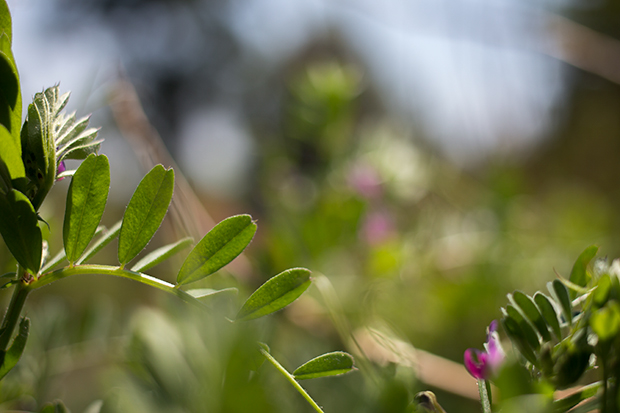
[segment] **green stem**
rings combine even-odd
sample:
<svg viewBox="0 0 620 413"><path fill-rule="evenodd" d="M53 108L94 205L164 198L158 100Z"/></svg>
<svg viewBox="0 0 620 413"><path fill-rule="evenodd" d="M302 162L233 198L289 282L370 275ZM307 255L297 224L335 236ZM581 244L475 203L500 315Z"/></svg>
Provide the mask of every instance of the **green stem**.
<svg viewBox="0 0 620 413"><path fill-rule="evenodd" d="M182 290L175 288L175 285L143 273L133 271L113 266L99 265L88 265L82 265L70 266L41 275L37 280L28 285L29 290L37 289L56 281L71 276L81 274L92 274L111 275L134 280L172 294L186 302L194 305L204 310L209 308L194 297Z"/></svg>
<svg viewBox="0 0 620 413"><path fill-rule="evenodd" d="M30 291L29 287L22 280L25 271L18 265L17 274L19 280L15 288L0 328L2 332L0 335L0 352L6 352L9 346L10 341L20 316L27 297Z"/></svg>
<svg viewBox="0 0 620 413"><path fill-rule="evenodd" d="M301 386L289 372L267 351L261 347L260 351L266 359L272 363L287 379L315 410L320 413L324 413L322 409L318 405L305 390Z"/></svg>
<svg viewBox="0 0 620 413"><path fill-rule="evenodd" d="M482 408L483 413L492 413L492 402L490 382L480 379L478 382L478 386L479 392Z"/></svg>

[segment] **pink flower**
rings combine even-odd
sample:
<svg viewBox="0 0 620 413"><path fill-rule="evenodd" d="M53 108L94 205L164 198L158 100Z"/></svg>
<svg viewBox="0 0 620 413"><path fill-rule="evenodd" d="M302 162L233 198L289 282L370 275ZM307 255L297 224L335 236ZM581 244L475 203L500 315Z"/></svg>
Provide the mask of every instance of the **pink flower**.
<svg viewBox="0 0 620 413"><path fill-rule="evenodd" d="M505 354L499 340L499 336L497 332L497 328L498 324L496 320L493 320L487 330L487 339L484 345L485 351L471 348L466 350L464 354L464 364L469 373L475 378L481 380L486 380L497 373L505 358Z"/></svg>
<svg viewBox="0 0 620 413"><path fill-rule="evenodd" d="M57 176L61 173L65 171L66 169L66 167L64 161L62 161L58 166L57 172ZM64 177L60 177L62 178L57 178L57 181L60 181L64 179Z"/></svg>

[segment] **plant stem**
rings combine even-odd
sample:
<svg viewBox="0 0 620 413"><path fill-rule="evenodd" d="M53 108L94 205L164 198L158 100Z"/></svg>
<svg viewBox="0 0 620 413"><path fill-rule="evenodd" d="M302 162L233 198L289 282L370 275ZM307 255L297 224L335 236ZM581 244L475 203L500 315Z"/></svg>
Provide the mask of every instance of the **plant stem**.
<svg viewBox="0 0 620 413"><path fill-rule="evenodd" d="M272 363L287 379L315 410L320 413L324 413L322 409L318 405L305 390L301 386L289 372L281 365L279 363L269 352L262 348L260 348L260 351L266 359Z"/></svg>
<svg viewBox="0 0 620 413"><path fill-rule="evenodd" d="M134 280L172 294L178 297L184 301L194 305L204 310L208 310L207 306L186 292L177 288L172 284L146 274L125 269L114 266L98 265L92 265L80 265L70 266L41 275L37 280L30 283L27 287L30 290L37 289L56 281L73 275L84 274L92 274L111 275Z"/></svg>
<svg viewBox="0 0 620 413"><path fill-rule="evenodd" d="M486 380L479 379L478 382L478 386L479 392L482 408L483 413L492 413L492 407L491 392L490 383Z"/></svg>
<svg viewBox="0 0 620 413"><path fill-rule="evenodd" d="M30 291L29 287L22 280L25 271L18 265L17 271L18 281L13 292L8 308L1 325L2 332L0 335L0 352L6 352L9 346L10 341L18 321L27 297Z"/></svg>

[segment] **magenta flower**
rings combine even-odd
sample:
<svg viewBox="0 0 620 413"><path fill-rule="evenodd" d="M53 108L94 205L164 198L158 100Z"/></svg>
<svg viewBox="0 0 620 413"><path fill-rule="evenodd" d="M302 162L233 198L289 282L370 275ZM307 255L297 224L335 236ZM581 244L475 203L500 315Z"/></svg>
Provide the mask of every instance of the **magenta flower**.
<svg viewBox="0 0 620 413"><path fill-rule="evenodd" d="M486 380L496 374L501 366L505 358L505 354L499 340L499 336L497 332L498 323L493 319L487 330L487 339L484 345L485 351L471 348L466 350L464 354L464 364L469 373L475 378L481 380Z"/></svg>
<svg viewBox="0 0 620 413"><path fill-rule="evenodd" d="M66 170L66 167L64 161L61 161L59 165L58 164L57 174L55 175L59 176L58 175ZM64 177L63 177L55 179L58 181L60 181L64 179Z"/></svg>

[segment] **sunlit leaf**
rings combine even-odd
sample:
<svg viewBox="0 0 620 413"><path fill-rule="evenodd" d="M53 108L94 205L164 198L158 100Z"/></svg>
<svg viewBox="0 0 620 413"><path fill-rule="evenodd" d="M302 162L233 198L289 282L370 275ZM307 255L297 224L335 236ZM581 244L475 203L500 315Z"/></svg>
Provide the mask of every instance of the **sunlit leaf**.
<svg viewBox="0 0 620 413"><path fill-rule="evenodd" d="M540 311L530 296L528 296L520 291L516 291L511 295L514 302L522 311L529 320L536 328L542 337L544 341L549 341L552 339L546 323Z"/></svg>
<svg viewBox="0 0 620 413"><path fill-rule="evenodd" d="M0 369L0 379L2 379L9 371L13 369L21 357L24 350L29 333L30 321L29 319L24 317L21 321L19 327L19 331L8 351L4 355Z"/></svg>
<svg viewBox="0 0 620 413"><path fill-rule="evenodd" d="M120 232L122 221L118 221L118 222L108 229L103 231L104 232L102 236L94 242L91 246L75 264L79 265L86 262L118 236Z"/></svg>
<svg viewBox="0 0 620 413"><path fill-rule="evenodd" d="M38 225L37 215L29 199L19 191L13 189L4 195L0 190L0 231L9 250L21 266L32 274L36 274L40 268L42 251L42 238L41 231Z"/></svg>
<svg viewBox="0 0 620 413"><path fill-rule="evenodd" d="M297 299L311 284L310 271L304 268L293 268L285 271L271 278L255 291L246 301L237 315L236 319L240 321L252 320L272 313L285 307Z"/></svg>
<svg viewBox="0 0 620 413"><path fill-rule="evenodd" d="M133 195L125 211L119 237L118 256L119 262L123 266L137 255L149 242L161 224L171 201L174 185L174 172L171 168L167 170L161 165L156 165L142 180Z"/></svg>
<svg viewBox="0 0 620 413"><path fill-rule="evenodd" d="M596 255L598 251L598 246L592 245L585 249L579 256L573 266L569 280L571 282L579 286L584 287L586 286L589 279L587 272L587 267L590 262ZM570 295L571 299L575 298L577 293L571 290Z"/></svg>
<svg viewBox="0 0 620 413"><path fill-rule="evenodd" d="M355 369L353 357L347 353L338 351L321 355L305 363L293 372L293 376L298 380L302 380L345 374Z"/></svg>
<svg viewBox="0 0 620 413"><path fill-rule="evenodd" d="M538 291L534 296L534 300L540 310L542 315L546 322L552 329L552 330L559 341L562 337L559 323L558 316L554 307L548 297Z"/></svg>
<svg viewBox="0 0 620 413"><path fill-rule="evenodd" d="M90 155L80 166L73 177L68 191L63 229L63 239L67 258L70 263L74 263L83 253L94 236L103 215L107 200L110 183L110 172L108 158L104 155Z"/></svg>
<svg viewBox="0 0 620 413"><path fill-rule="evenodd" d="M2 162L4 162L9 172L11 179L16 179L25 176L25 170L21 155L21 144L17 143L14 138L6 128L4 125L0 124L0 158Z"/></svg>
<svg viewBox="0 0 620 413"><path fill-rule="evenodd" d="M166 260L193 243L193 238L187 237L176 242L159 248L146 255L135 264L131 269L132 271L143 272L153 267Z"/></svg>
<svg viewBox="0 0 620 413"><path fill-rule="evenodd" d="M252 240L257 228L250 215L238 215L227 218L219 223L203 237L190 253L183 264L177 276L178 285L187 284L199 280L217 271L229 263L241 253Z"/></svg>
<svg viewBox="0 0 620 413"><path fill-rule="evenodd" d="M0 29L0 124L4 125L9 132L18 151L21 155L21 143L20 134L22 118L22 102L19 76L12 51L11 40L10 16L1 23L9 26Z"/></svg>

